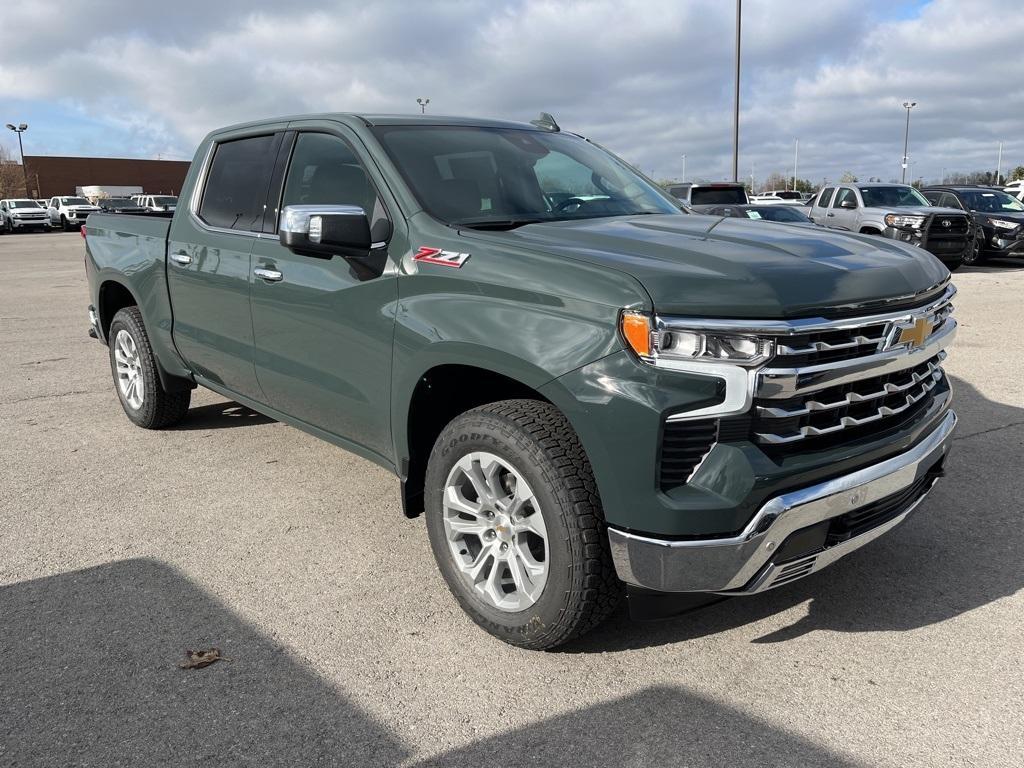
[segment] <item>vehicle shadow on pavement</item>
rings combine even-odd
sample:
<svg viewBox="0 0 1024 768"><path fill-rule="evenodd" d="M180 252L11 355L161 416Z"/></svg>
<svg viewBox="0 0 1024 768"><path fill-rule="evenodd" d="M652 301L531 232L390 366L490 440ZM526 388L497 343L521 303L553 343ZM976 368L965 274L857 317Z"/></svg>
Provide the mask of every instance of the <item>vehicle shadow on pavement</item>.
<svg viewBox="0 0 1024 768"><path fill-rule="evenodd" d="M799 766L803 768L826 766L840 768L856 765L836 753L799 736L778 729L713 700L674 687L651 687L629 696L528 725L415 764L416 768L455 766L466 768L482 766L506 768L513 766L571 766L575 768L607 768L611 766L734 766Z"/></svg>
<svg viewBox="0 0 1024 768"><path fill-rule="evenodd" d="M1012 272L1024 270L1024 258L994 258L986 259L982 264L975 266L966 266L962 267L958 270L957 275L968 272L973 273L991 273Z"/></svg>
<svg viewBox="0 0 1024 768"><path fill-rule="evenodd" d="M308 765L391 766L409 758L406 746L321 678L173 568L155 561L138 558L0 588L0 723L0 763L7 765L218 765ZM229 659L201 669L180 669L185 649L203 649L213 646Z"/></svg>
<svg viewBox="0 0 1024 768"><path fill-rule="evenodd" d="M632 622L623 608L612 620L564 650L568 652L598 652L649 647L703 637L751 624L810 601L807 613L791 625L754 640L765 643L788 640L816 630L859 632L911 630L938 623L1015 593L1024 586L1024 571L1019 562L1024 546L1024 530L1020 525L1022 477L1014 471L1024 450L1024 409L991 402L967 383L953 377L954 407L960 418L944 477L912 516L891 533L808 578L758 596L731 599L679 617L655 622Z"/></svg>
<svg viewBox="0 0 1024 768"><path fill-rule="evenodd" d="M228 401L190 408L182 420L168 429L174 431L221 429L274 423L275 420L244 405L232 401Z"/></svg>
<svg viewBox="0 0 1024 768"><path fill-rule="evenodd" d="M26 766L83 765L213 765L217 766L342 765L347 767L565 765L750 765L850 766L849 762L825 748L718 703L677 688L656 687L484 739L418 763L407 744L348 700L341 692L173 568L153 560L135 559L1 587L0 678L0 764ZM185 648L217 647L229 659L201 669L181 669Z"/></svg>

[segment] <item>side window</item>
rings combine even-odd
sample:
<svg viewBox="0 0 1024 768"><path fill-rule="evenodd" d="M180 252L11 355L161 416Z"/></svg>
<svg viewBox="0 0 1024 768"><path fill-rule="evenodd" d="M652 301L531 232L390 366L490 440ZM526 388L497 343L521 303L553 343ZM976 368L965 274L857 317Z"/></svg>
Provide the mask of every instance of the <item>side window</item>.
<svg viewBox="0 0 1024 768"><path fill-rule="evenodd" d="M281 206L311 204L348 205L360 207L368 215L372 230L377 222L388 217L373 185L356 155L347 143L338 137L321 133L300 133L296 139L284 186Z"/></svg>
<svg viewBox="0 0 1024 768"><path fill-rule="evenodd" d="M275 136L267 135L229 141L218 144L208 174L199 211L199 217L211 226L242 231L258 230L262 223L265 201L274 160Z"/></svg>
<svg viewBox="0 0 1024 768"><path fill-rule="evenodd" d="M826 188L821 191L817 203L818 207L827 207L829 201L834 191L834 188Z"/></svg>
<svg viewBox="0 0 1024 768"><path fill-rule="evenodd" d="M922 193L929 202L933 205L942 205L941 201L945 194L939 192L931 191L924 191Z"/></svg>
<svg viewBox="0 0 1024 768"><path fill-rule="evenodd" d="M957 197L951 193L944 193L941 198L941 202L939 203L942 207L946 207L962 209L963 207Z"/></svg>
<svg viewBox="0 0 1024 768"><path fill-rule="evenodd" d="M840 188L835 200L833 203L833 207L839 208L842 203L848 201L853 202L855 207L857 206L857 200L854 191L850 188Z"/></svg>
<svg viewBox="0 0 1024 768"><path fill-rule="evenodd" d="M58 203L57 198L52 198L49 203L49 207L57 208L58 207Z"/></svg>

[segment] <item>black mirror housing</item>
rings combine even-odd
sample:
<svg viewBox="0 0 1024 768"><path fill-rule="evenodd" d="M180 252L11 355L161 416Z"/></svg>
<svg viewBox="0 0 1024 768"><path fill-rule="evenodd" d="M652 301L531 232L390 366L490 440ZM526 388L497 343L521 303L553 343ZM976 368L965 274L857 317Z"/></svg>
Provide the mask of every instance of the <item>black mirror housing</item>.
<svg viewBox="0 0 1024 768"><path fill-rule="evenodd" d="M282 245L297 253L327 256L338 255L358 257L366 256L373 246L368 218L363 209L355 206L333 205L314 205L288 205L282 211L279 226L279 238Z"/></svg>

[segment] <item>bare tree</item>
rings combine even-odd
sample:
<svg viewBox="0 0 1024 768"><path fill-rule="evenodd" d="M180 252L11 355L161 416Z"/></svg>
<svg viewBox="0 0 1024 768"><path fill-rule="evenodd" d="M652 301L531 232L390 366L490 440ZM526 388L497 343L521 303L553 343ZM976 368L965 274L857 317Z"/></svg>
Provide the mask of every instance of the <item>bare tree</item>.
<svg viewBox="0 0 1024 768"><path fill-rule="evenodd" d="M10 198L25 197L26 193L24 181L24 175L20 164L13 159L6 147L0 146L0 198Z"/></svg>

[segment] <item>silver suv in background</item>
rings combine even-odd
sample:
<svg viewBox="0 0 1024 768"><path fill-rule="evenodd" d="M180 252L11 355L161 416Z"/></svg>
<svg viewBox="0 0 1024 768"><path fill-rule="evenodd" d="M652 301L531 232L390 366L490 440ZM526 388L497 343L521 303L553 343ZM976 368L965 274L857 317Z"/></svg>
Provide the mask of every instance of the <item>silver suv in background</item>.
<svg viewBox="0 0 1024 768"><path fill-rule="evenodd" d="M16 232L30 230L42 231L50 229L46 214L33 199L2 199L0 203L0 228L5 232Z"/></svg>
<svg viewBox="0 0 1024 768"><path fill-rule="evenodd" d="M825 187L819 192L810 210L811 221L827 227L864 234L880 235L922 248L938 258L952 271L962 264L965 253L973 248L974 233L972 219L962 210L933 207L923 195L910 185L878 183L857 183Z"/></svg>
<svg viewBox="0 0 1024 768"><path fill-rule="evenodd" d="M670 195L681 201L687 206L699 212L704 212L708 207L724 205L745 205L750 202L744 185L734 182L698 182L696 183L684 183L670 184L666 188Z"/></svg>

